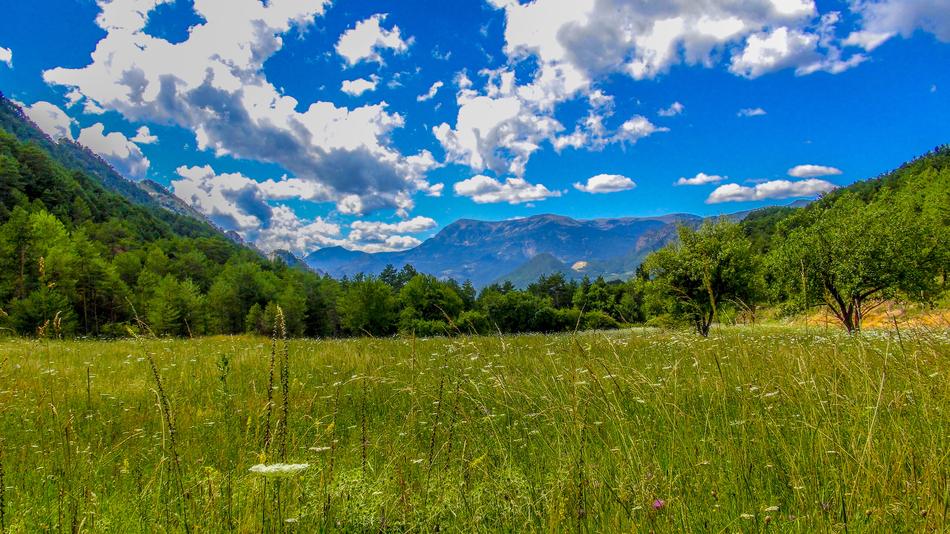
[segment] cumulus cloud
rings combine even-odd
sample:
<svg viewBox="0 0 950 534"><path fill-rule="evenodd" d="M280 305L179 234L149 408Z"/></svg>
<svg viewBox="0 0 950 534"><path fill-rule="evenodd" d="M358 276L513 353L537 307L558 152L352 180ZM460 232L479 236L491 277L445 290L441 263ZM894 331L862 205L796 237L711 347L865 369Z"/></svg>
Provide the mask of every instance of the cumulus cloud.
<svg viewBox="0 0 950 534"><path fill-rule="evenodd" d="M578 182L573 184L574 188L580 191L593 194L618 192L632 189L636 187L636 183L631 179L622 175L604 174L600 174L589 178L585 183Z"/></svg>
<svg viewBox="0 0 950 534"><path fill-rule="evenodd" d="M350 248L371 252L402 250L416 246L422 241L409 234L417 234L430 230L436 226L436 221L428 217L416 216L416 217L395 223L388 223L376 221L366 221L360 220L352 222L347 238Z"/></svg>
<svg viewBox="0 0 950 534"><path fill-rule="evenodd" d="M829 192L837 187L829 182L817 179L807 179L799 181L777 180L764 182L751 187L732 183L719 186L707 198L706 203L711 204L727 202L741 202L771 199L781 199L801 197L810 197Z"/></svg>
<svg viewBox="0 0 950 534"><path fill-rule="evenodd" d="M798 165L788 170L788 175L797 178L812 178L816 177L838 175L842 174L841 170L837 168L828 166L805 164L807 165Z"/></svg>
<svg viewBox="0 0 950 534"><path fill-rule="evenodd" d="M371 61L379 63L383 61L380 51L391 50L395 53L405 53L410 45L402 39L399 27L394 25L390 30L382 28L381 24L388 14L375 14L369 18L361 21L343 33L336 44L336 52L344 58L349 65L354 65L362 61Z"/></svg>
<svg viewBox="0 0 950 534"><path fill-rule="evenodd" d="M54 140L65 138L73 141L72 125L76 122L60 108L54 104L44 101L38 101L31 105L20 104L25 114L47 135Z"/></svg>
<svg viewBox="0 0 950 534"><path fill-rule="evenodd" d="M358 96L368 91L374 91L376 88L380 77L372 74L368 79L364 78L360 78L352 80L343 80L341 87L341 91L352 96Z"/></svg>
<svg viewBox="0 0 950 534"><path fill-rule="evenodd" d="M639 140L658 132L668 132L669 128L656 126L646 118L640 115L636 115L622 124L615 136L615 139L626 142L635 143Z"/></svg>
<svg viewBox="0 0 950 534"><path fill-rule="evenodd" d="M893 36L899 34L908 38L918 29L932 34L942 42L950 42L950 0L859 0L852 3L852 10L858 14L861 20L860 29L850 33L844 44L863 47L866 51L871 51Z"/></svg>
<svg viewBox="0 0 950 534"><path fill-rule="evenodd" d="M681 114L685 110L685 106L681 103L675 100L669 107L658 110L658 115L662 117L670 117L675 116Z"/></svg>
<svg viewBox="0 0 950 534"><path fill-rule="evenodd" d="M753 108L745 108L741 109L737 112L737 116L742 117L750 117L763 116L767 114L767 113L763 108L759 107Z"/></svg>
<svg viewBox="0 0 950 534"><path fill-rule="evenodd" d="M11 49L0 46L0 63L6 64L8 68L13 68L13 64L12 57L13 59L13 54Z"/></svg>
<svg viewBox="0 0 950 534"><path fill-rule="evenodd" d="M245 239L265 251L281 249L304 255L319 247L338 245L343 242L340 226L318 217L312 220L300 219L290 207L280 204L272 206L263 184L239 173L217 173L210 165L192 167L182 166L177 169L178 179L171 182L174 194L205 215L216 224L226 230L234 230Z"/></svg>
<svg viewBox="0 0 950 534"><path fill-rule="evenodd" d="M837 74L860 64L868 58L862 54L851 54L846 60L836 41L834 28L839 19L839 13L832 12L822 16L816 29L802 30L783 26L749 36L742 52L733 56L730 65L730 72L748 78L756 78L770 72L794 67L796 75L805 75L820 71Z"/></svg>
<svg viewBox="0 0 950 534"><path fill-rule="evenodd" d="M729 0L649 2L622 0L489 0L505 14L504 49L508 64L478 72L487 81L479 89L466 74L457 96L459 111L455 123L437 126L434 132L452 161L465 164L477 171L489 169L496 173L521 175L529 158L546 141L559 150L569 147L598 151L611 142L633 141L661 129L646 131L632 127L649 125L632 123L612 134L605 133L605 119L611 117L590 98L597 90L597 80L618 73L638 80L654 78L677 65L699 65L712 68L723 63L724 57L734 73L752 78L780 68L794 68L800 76L817 71L840 72L865 60L863 54L844 54L834 31L839 15L820 16L813 0ZM570 130L555 119L555 110L561 103L588 97L591 111ZM661 116L671 116L684 111L681 102L661 110Z"/></svg>
<svg viewBox="0 0 950 534"><path fill-rule="evenodd" d="M531 184L521 178L507 178L505 182L483 175L476 175L471 178L458 182L454 186L454 190L457 195L471 198L475 203L495 203L506 202L510 204L516 204L542 200L549 197L557 197L562 194L558 191L552 191L542 184Z"/></svg>
<svg viewBox="0 0 950 534"><path fill-rule="evenodd" d="M158 142L158 137L152 134L147 126L142 126L138 128L135 136L130 140L138 144L153 144Z"/></svg>
<svg viewBox="0 0 950 534"><path fill-rule="evenodd" d="M172 190L176 196L205 215L222 228L244 234L258 229L271 219L273 209L267 202L258 182L238 173L229 173L217 174L210 165L192 167L180 166L176 171L180 179L171 181Z"/></svg>
<svg viewBox="0 0 950 534"><path fill-rule="evenodd" d="M421 102L430 100L435 97L439 90L445 84L441 81L437 81L432 84L427 92L421 95L417 96L417 101Z"/></svg>
<svg viewBox="0 0 950 534"><path fill-rule="evenodd" d="M151 163L144 155L138 145L133 142L120 132L105 133L105 126L101 123L97 123L89 127L82 129L77 140L80 144L95 152L111 164L119 173L128 178L143 178Z"/></svg>
<svg viewBox="0 0 950 534"><path fill-rule="evenodd" d="M335 202L339 210L366 212L387 208L403 211L412 208L411 194L430 188L423 176L435 163L431 157L407 157L389 143L390 132L404 125L403 116L388 111L386 103L349 108L319 101L304 105L277 89L266 77L262 65L283 46L282 36L293 28L304 28L324 12L329 0L274 1L263 3L258 0L196 1L193 8L204 21L191 28L187 39L176 44L148 35L144 30L150 13L162 0L115 0L101 3L97 23L107 34L97 45L87 66L79 68L56 68L43 73L47 83L68 87L80 98L109 111L117 111L132 121L147 121L184 127L194 132L197 148L219 155L275 163L290 172L295 179L312 183L311 189L324 191L323 201Z"/></svg>
<svg viewBox="0 0 950 534"><path fill-rule="evenodd" d="M709 175L700 171L695 176L690 178L684 177L680 177L675 183L675 185L680 186L702 185L716 183L723 181L726 177L718 175Z"/></svg>

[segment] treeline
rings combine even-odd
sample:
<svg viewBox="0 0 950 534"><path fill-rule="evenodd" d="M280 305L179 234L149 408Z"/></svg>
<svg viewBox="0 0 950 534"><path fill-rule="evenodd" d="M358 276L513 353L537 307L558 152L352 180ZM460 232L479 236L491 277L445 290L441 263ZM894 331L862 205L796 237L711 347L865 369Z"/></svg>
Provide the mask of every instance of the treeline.
<svg viewBox="0 0 950 534"><path fill-rule="evenodd" d="M741 225L720 220L695 230L682 228L679 241L651 255L630 281L571 280L560 274L544 276L524 289L497 284L482 289L418 273L410 266L386 268L380 275L337 280L266 258L230 241L204 223L130 202L82 171L68 170L35 143L23 143L0 129L0 330L24 335L123 336L143 331L172 336L270 332L278 306L284 310L288 334L298 336L392 335L400 332L422 336L467 333L555 332L636 324L689 324L705 335L714 321L755 320L762 306L794 313L818 305L827 305L849 330L858 329L865 312L886 299L899 298L935 303L946 295L950 217L950 149L941 148L882 177L833 193L803 209L771 208L753 213Z"/></svg>

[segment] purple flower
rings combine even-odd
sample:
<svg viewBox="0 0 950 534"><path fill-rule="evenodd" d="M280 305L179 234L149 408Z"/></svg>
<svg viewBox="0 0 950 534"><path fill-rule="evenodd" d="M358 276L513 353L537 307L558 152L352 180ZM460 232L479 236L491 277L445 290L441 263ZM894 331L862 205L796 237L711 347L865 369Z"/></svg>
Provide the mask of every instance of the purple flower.
<svg viewBox="0 0 950 534"><path fill-rule="evenodd" d="M660 499L656 499L652 504L653 509L655 510L659 510L665 507L666 506L666 502L664 500Z"/></svg>

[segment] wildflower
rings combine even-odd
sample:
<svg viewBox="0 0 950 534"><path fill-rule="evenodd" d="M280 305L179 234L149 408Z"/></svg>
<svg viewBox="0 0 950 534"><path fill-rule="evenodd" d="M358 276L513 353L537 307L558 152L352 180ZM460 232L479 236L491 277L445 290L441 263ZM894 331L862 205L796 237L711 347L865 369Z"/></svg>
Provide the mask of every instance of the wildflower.
<svg viewBox="0 0 950 534"><path fill-rule="evenodd" d="M665 507L666 506L666 502L664 500L660 499L656 499L652 504L653 509L655 510L659 510Z"/></svg>
<svg viewBox="0 0 950 534"><path fill-rule="evenodd" d="M779 511L779 506L770 506L764 509L765 512L775 512Z"/></svg>
<svg viewBox="0 0 950 534"><path fill-rule="evenodd" d="M290 477L298 474L309 467L309 464L289 464L277 463L268 465L262 464L258 464L251 467L248 471L270 478Z"/></svg>

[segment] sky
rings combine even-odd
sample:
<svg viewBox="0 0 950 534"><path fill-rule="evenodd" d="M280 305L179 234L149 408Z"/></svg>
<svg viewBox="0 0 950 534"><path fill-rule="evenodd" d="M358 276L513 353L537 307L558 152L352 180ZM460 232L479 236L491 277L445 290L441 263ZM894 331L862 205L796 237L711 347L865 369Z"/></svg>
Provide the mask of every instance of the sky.
<svg viewBox="0 0 950 534"><path fill-rule="evenodd" d="M160 182L223 228L236 231L265 251L284 249L302 256L329 245L373 252L410 248L459 218L500 220L552 212L576 218L729 213L806 198L888 171L950 139L950 0L665 0L382 0L376 1L314 0L4 0L0 26L0 92L22 104L30 117L53 138L69 137L98 153L129 179Z"/></svg>

